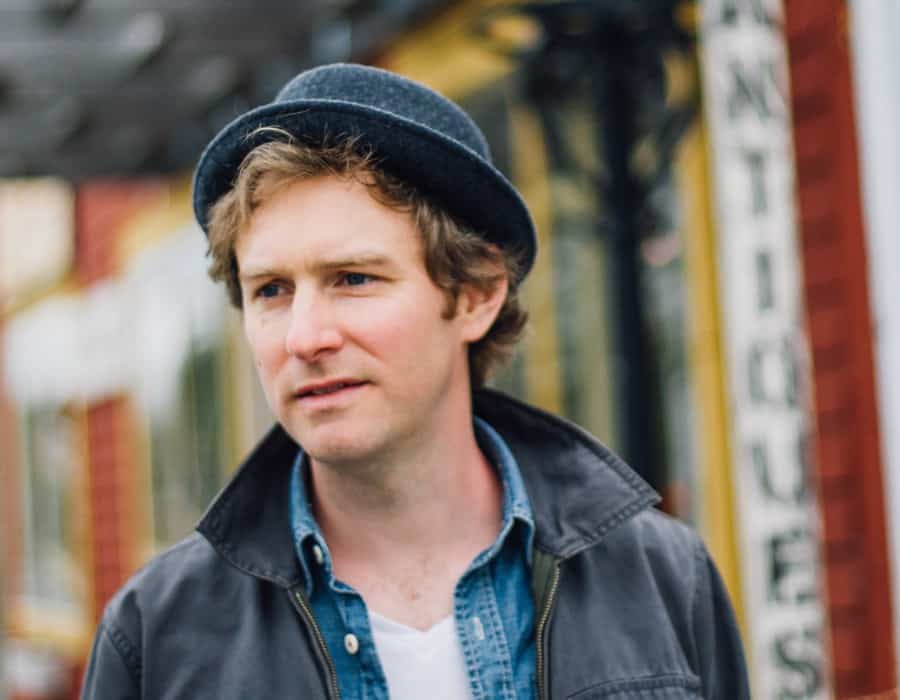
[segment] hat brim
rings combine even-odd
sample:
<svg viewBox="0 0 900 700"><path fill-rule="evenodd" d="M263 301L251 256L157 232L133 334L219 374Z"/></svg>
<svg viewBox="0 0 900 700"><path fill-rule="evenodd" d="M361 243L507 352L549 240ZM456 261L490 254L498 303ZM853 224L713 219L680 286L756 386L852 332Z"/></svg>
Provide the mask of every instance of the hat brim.
<svg viewBox="0 0 900 700"><path fill-rule="evenodd" d="M430 128L376 108L335 100L296 100L259 107L243 115L224 128L203 152L194 175L193 204L196 218L206 233L209 208L230 189L243 159L253 148L278 137L270 132L254 133L259 127L280 127L302 142L316 142L343 136L357 137L361 145L371 147L385 170L414 185L454 216L503 249L518 252L521 257L520 281L532 266L536 251L536 234L528 209L515 189L498 169L470 149Z"/></svg>

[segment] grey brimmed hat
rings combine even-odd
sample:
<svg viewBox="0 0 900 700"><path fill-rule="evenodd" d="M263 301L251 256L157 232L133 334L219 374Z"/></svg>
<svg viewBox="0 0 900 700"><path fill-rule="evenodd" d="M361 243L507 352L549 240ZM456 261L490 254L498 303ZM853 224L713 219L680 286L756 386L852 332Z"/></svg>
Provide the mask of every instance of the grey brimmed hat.
<svg viewBox="0 0 900 700"><path fill-rule="evenodd" d="M305 71L290 81L269 104L250 110L227 125L208 145L201 156L194 175L193 203L196 219L206 233L209 208L230 189L244 157L256 146L279 137L272 132L253 133L260 127L280 127L302 142L319 143L341 136L357 136L359 145L372 148L382 168L416 187L457 218L504 249L522 251L521 278L531 269L536 252L536 237L532 219L519 193L492 163L485 137L467 114L454 103L421 84L385 70L354 64L332 64Z"/></svg>

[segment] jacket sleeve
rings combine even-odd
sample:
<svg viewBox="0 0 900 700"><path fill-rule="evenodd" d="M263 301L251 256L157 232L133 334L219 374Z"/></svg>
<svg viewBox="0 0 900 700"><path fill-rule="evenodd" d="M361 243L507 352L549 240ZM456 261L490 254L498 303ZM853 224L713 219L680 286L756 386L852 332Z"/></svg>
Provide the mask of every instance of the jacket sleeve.
<svg viewBox="0 0 900 700"><path fill-rule="evenodd" d="M698 541L696 549L697 580L693 608L693 620L699 667L703 688L703 697L707 700L749 700L750 692L746 664L740 637L732 607L720 575L702 543Z"/></svg>
<svg viewBox="0 0 900 700"><path fill-rule="evenodd" d="M141 699L140 686L140 659L134 648L123 634L114 627L102 622L97 632L82 685L81 700L137 700Z"/></svg>

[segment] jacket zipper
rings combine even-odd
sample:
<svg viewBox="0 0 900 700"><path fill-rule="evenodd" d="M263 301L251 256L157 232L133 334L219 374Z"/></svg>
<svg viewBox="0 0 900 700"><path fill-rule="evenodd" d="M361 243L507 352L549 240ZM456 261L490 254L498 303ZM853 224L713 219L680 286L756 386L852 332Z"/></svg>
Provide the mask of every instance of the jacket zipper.
<svg viewBox="0 0 900 700"><path fill-rule="evenodd" d="M536 629L536 671L539 700L549 700L547 688L545 650L546 644L546 626L551 614L560 579L561 571L559 564L555 564L550 588L543 605Z"/></svg>
<svg viewBox="0 0 900 700"><path fill-rule="evenodd" d="M340 695L336 670L327 648L323 635L302 592L297 590L291 593L291 597L296 603L295 607L310 628L325 664L329 681L328 689L331 700L340 700Z"/></svg>

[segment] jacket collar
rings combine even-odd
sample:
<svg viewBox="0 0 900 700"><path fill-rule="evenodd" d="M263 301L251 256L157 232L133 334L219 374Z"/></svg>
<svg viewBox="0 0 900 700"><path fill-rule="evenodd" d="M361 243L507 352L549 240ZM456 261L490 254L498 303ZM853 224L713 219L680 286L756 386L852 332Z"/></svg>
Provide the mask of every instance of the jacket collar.
<svg viewBox="0 0 900 700"><path fill-rule="evenodd" d="M556 557L565 558L597 543L616 527L639 512L659 501L657 493L620 459L584 430L568 421L495 391L483 390L476 393L474 403L475 413L493 427L508 444L519 466L530 499L536 528L535 547Z"/></svg>
<svg viewBox="0 0 900 700"><path fill-rule="evenodd" d="M482 389L474 397L474 411L502 436L518 463L529 496L535 523L535 547L555 557L566 558L600 541L615 527L659 500L657 494L621 460L577 426L495 391ZM299 448L279 425L269 432L208 509L196 528L227 561L244 572L289 588L304 580L292 539L289 506L291 469Z"/></svg>

